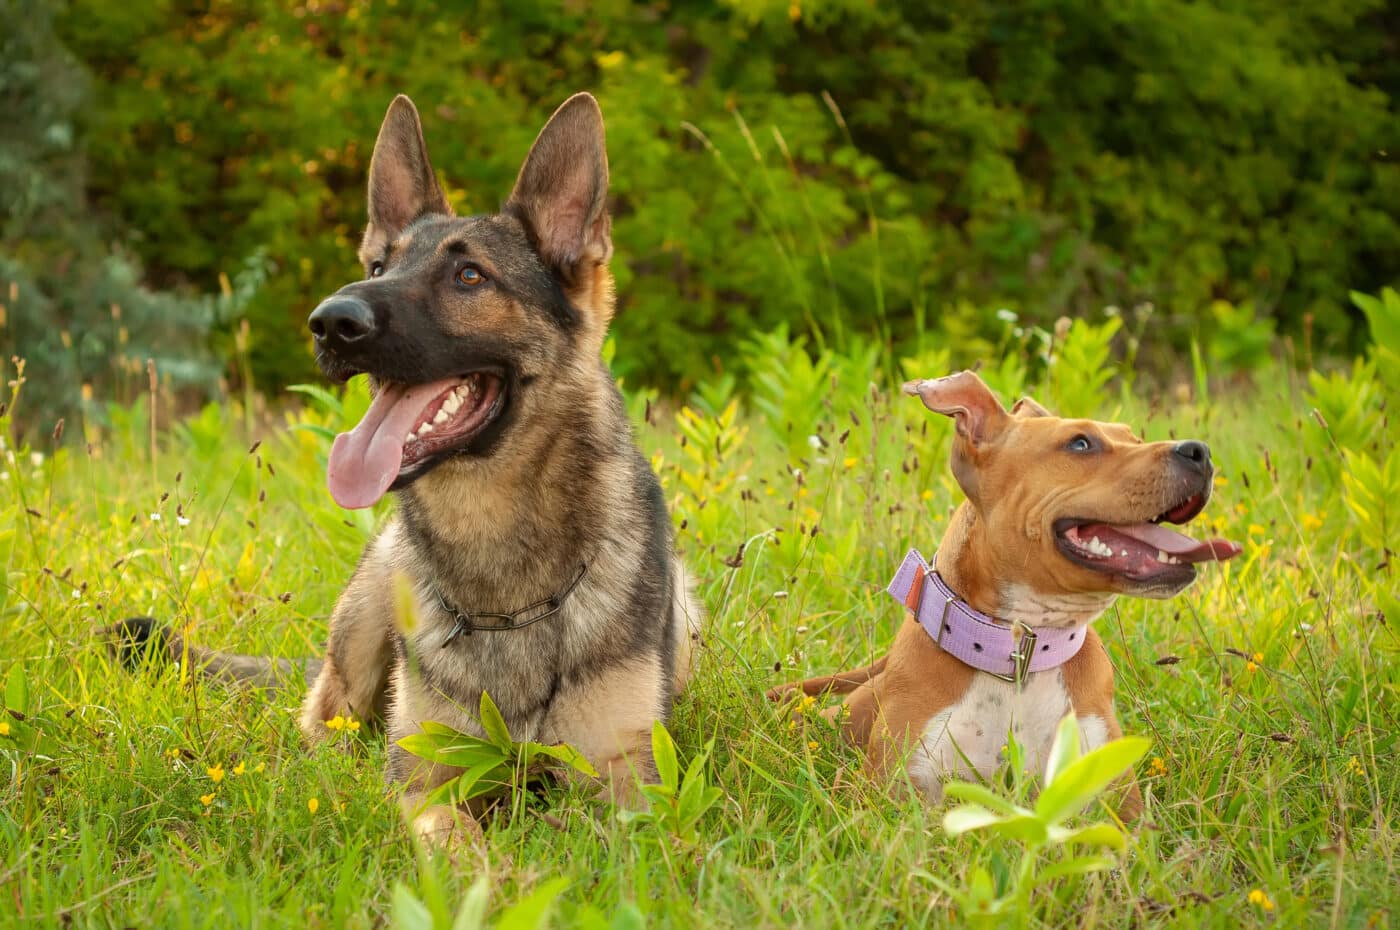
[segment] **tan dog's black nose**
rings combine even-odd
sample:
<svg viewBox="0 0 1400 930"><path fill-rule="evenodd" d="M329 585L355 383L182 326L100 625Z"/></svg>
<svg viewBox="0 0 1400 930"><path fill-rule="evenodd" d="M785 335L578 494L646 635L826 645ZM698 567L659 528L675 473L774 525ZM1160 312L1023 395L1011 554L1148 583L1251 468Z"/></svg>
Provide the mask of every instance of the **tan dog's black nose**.
<svg viewBox="0 0 1400 930"><path fill-rule="evenodd" d="M1209 475L1213 470L1209 448L1206 443L1194 439L1177 443L1173 448L1173 452L1182 459L1182 463L1202 474Z"/></svg>

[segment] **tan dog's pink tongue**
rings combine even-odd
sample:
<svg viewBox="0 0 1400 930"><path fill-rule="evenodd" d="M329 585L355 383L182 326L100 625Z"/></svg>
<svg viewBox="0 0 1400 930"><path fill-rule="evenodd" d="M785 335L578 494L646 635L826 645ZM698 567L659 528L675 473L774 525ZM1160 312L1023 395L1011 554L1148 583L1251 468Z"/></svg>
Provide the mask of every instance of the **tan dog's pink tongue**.
<svg viewBox="0 0 1400 930"><path fill-rule="evenodd" d="M361 421L352 431L338 435L333 444L328 463L328 486L333 497L339 505L348 509L367 508L379 500L397 477L401 466L406 435L420 423L421 416L431 401L457 383L459 379L446 379L438 382L409 386L384 383Z"/></svg>
<svg viewBox="0 0 1400 930"><path fill-rule="evenodd" d="M1137 540L1151 547L1188 562L1221 561L1237 556L1242 550L1239 545L1222 539L1199 541L1162 525L1149 523L1125 525L1109 524L1083 526L1079 531L1080 537L1105 536L1115 534Z"/></svg>

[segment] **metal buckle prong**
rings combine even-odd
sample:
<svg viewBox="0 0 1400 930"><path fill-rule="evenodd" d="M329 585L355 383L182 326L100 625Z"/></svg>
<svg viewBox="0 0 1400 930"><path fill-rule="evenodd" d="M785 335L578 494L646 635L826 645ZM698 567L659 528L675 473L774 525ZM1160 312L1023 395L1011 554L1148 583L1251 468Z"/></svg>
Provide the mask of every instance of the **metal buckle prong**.
<svg viewBox="0 0 1400 930"><path fill-rule="evenodd" d="M991 673L995 678L1015 684L1019 688L1023 686L1029 670L1029 666L1035 652L1034 647L1038 636L1032 628L1020 626L1020 636L1015 648L1010 655L1013 665L1013 672L1009 675Z"/></svg>

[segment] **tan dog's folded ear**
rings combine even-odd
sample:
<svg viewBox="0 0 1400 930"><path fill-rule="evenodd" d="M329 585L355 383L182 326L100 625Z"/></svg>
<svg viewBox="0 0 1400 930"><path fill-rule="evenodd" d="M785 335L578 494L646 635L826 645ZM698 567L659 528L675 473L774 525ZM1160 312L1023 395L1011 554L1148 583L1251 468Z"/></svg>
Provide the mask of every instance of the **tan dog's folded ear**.
<svg viewBox="0 0 1400 930"><path fill-rule="evenodd" d="M1031 397L1025 396L1016 401L1010 411L1013 416L1025 418L1046 417L1051 416L1050 412Z"/></svg>
<svg viewBox="0 0 1400 930"><path fill-rule="evenodd" d="M903 393L919 396L928 409L954 418L957 433L974 445L988 441L1000 432L1008 418L1005 408L984 382L974 372L965 370L956 374L940 378L911 381L904 384Z"/></svg>

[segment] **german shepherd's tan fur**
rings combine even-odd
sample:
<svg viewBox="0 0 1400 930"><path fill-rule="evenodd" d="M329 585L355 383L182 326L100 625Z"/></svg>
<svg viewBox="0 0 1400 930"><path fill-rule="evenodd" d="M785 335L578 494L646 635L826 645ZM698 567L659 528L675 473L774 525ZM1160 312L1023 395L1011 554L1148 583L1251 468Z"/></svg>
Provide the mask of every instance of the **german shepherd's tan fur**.
<svg viewBox="0 0 1400 930"><path fill-rule="evenodd" d="M505 410L466 445L429 457L425 467L396 479L399 508L363 556L334 610L325 662L306 667L313 680L299 719L307 739L322 739L329 719L347 715L384 725L390 742L388 778L405 786L403 803L419 833L442 838L456 829L476 830L469 813L442 807L421 809L424 794L457 773L408 756L395 742L430 720L479 734L476 710L482 691L490 692L514 738L573 744L595 765L624 803L636 778L654 778L649 732L687 681L701 614L672 543L671 524L655 476L633 442L622 399L599 354L614 305L602 116L593 97L580 93L562 105L539 135L500 214L453 217L428 160L417 112L406 96L394 100L382 126L369 173L369 222L359 254L368 276L327 298L370 309L368 339L317 330L318 362L337 381L364 371L376 391L481 370L499 377ZM464 611L511 611L562 593L585 563L586 570L555 616L519 629L451 636L455 621L438 597ZM266 683L289 671L290 662L195 651L186 654L214 675ZM393 618L397 575L411 587L417 622L402 633ZM184 645L166 632L165 648L178 655ZM454 272L466 260L474 271Z"/></svg>

